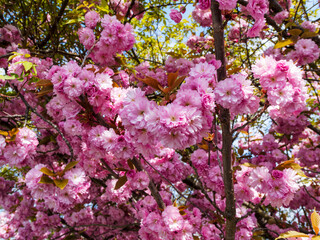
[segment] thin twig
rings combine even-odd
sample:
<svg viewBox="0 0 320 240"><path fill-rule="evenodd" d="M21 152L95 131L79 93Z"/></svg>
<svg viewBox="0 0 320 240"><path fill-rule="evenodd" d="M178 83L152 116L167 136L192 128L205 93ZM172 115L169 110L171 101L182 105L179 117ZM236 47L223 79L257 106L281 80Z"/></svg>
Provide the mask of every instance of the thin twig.
<svg viewBox="0 0 320 240"><path fill-rule="evenodd" d="M141 157L147 164L148 165L155 171L159 174L159 176L168 182L179 195L187 200L191 204L195 207L196 207L201 210L200 211L208 216L210 216L207 213L198 206L191 201L188 197L184 196L184 194L174 186L175 185L160 172L153 166L141 155ZM223 212L219 209L221 212L221 213Z"/></svg>
<svg viewBox="0 0 320 240"><path fill-rule="evenodd" d="M305 185L304 188L307 194L313 199L317 202L320 203L320 201L310 194L310 193L307 189Z"/></svg>
<svg viewBox="0 0 320 240"><path fill-rule="evenodd" d="M119 175L113 171L107 163L102 159L100 159L100 162L105 166L112 176L116 178L117 180L119 177Z"/></svg>
<svg viewBox="0 0 320 240"><path fill-rule="evenodd" d="M56 30L59 23L66 8L69 2L69 0L64 0L61 5L58 15L55 19L53 24L50 29L47 36L46 37L38 46L39 48L43 48L47 43Z"/></svg>
<svg viewBox="0 0 320 240"><path fill-rule="evenodd" d="M193 166L191 162L189 162L190 166L194 169L197 179L200 185L201 191L205 196L205 197L214 208L215 206L215 208L221 215L225 216L225 214L217 205L209 196L205 189L203 184L201 180L200 179L197 169Z"/></svg>
<svg viewBox="0 0 320 240"><path fill-rule="evenodd" d="M244 125L238 127L232 130L232 134L244 128L249 124L257 120L265 111L268 108L269 104L267 103L265 103L263 108L253 117L247 121Z"/></svg>
<svg viewBox="0 0 320 240"><path fill-rule="evenodd" d="M150 190L152 195L157 203L159 208L164 209L165 209L165 205L163 200L151 177L148 173L149 172L145 171L149 178L149 190ZM140 161L140 160L135 157L132 160L132 162L139 172L144 170L142 165Z"/></svg>
<svg viewBox="0 0 320 240"><path fill-rule="evenodd" d="M61 136L63 140L66 144L69 149L70 153L70 159L72 160L74 156L74 153L71 145L69 141L65 138L64 134L60 131L59 127L50 121L45 118L32 107L26 100L23 95L19 92L18 91L18 90L14 85L14 88L18 93L21 99L23 101L27 108L31 109L30 110L44 121L54 128L59 134Z"/></svg>
<svg viewBox="0 0 320 240"><path fill-rule="evenodd" d="M214 115L214 121L215 121L214 125L215 129L215 133L213 134L215 134L214 138L215 144L217 147L218 149L218 141L217 136L218 138L217 132L217 128L216 115ZM217 159L220 171L220 173L222 177L223 180L224 175L223 177L222 162L220 158L218 150L217 152ZM221 148L220 151L221 153Z"/></svg>

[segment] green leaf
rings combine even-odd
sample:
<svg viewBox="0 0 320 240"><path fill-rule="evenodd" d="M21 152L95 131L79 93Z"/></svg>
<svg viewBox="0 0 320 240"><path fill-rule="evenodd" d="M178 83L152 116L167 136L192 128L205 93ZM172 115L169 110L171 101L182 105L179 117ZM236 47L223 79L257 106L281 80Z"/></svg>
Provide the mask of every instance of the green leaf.
<svg viewBox="0 0 320 240"><path fill-rule="evenodd" d="M52 172L52 171L45 167L44 167L40 169L41 172L49 176L56 176L56 174Z"/></svg>
<svg viewBox="0 0 320 240"><path fill-rule="evenodd" d="M12 80L17 78L15 76L1 75L0 74L0 79L7 80Z"/></svg>
<svg viewBox="0 0 320 240"><path fill-rule="evenodd" d="M76 19L71 19L64 23L65 25L72 24L80 22L84 20L84 17L80 17Z"/></svg>
<svg viewBox="0 0 320 240"><path fill-rule="evenodd" d="M68 163L65 168L64 171L67 171L73 168L78 162L79 161L73 161L69 163Z"/></svg>
<svg viewBox="0 0 320 240"><path fill-rule="evenodd" d="M290 37L289 39L283 40L276 43L274 47L275 49L285 47L285 46L294 44L294 42Z"/></svg>
<svg viewBox="0 0 320 240"><path fill-rule="evenodd" d="M35 65L33 65L32 68L34 72L35 75L37 75L37 71Z"/></svg>
<svg viewBox="0 0 320 240"><path fill-rule="evenodd" d="M288 232L280 234L278 238L275 239L275 240L283 238L296 237L309 237L309 235L302 233L294 231L288 231Z"/></svg>
<svg viewBox="0 0 320 240"><path fill-rule="evenodd" d="M24 67L26 72L27 72L33 67L33 63L25 61L26 62L22 62L22 63Z"/></svg>
<svg viewBox="0 0 320 240"><path fill-rule="evenodd" d="M9 56L8 61L10 61L17 56L22 55L21 53L13 52L12 51L13 55Z"/></svg>
<svg viewBox="0 0 320 240"><path fill-rule="evenodd" d="M54 180L53 180L55 185L61 189L62 190L65 188L68 182L68 179L64 179L60 180L61 179L56 179Z"/></svg>
<svg viewBox="0 0 320 240"><path fill-rule="evenodd" d="M53 180L46 175L42 175L41 179L40 179L39 183L48 184L52 184L55 182Z"/></svg>
<svg viewBox="0 0 320 240"><path fill-rule="evenodd" d="M114 190L116 190L120 188L127 182L127 178L126 175L121 177L120 177L117 182L115 186Z"/></svg>
<svg viewBox="0 0 320 240"><path fill-rule="evenodd" d="M108 7L108 4L106 0L101 0L101 7L106 8Z"/></svg>

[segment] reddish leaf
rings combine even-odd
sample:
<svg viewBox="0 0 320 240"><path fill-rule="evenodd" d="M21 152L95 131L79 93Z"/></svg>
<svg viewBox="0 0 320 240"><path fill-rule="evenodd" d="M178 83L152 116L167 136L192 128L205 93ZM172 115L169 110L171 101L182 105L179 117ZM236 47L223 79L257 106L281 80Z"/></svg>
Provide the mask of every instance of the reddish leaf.
<svg viewBox="0 0 320 240"><path fill-rule="evenodd" d="M119 178L115 186L114 190L116 190L122 187L127 181L127 177L125 176L123 176Z"/></svg>

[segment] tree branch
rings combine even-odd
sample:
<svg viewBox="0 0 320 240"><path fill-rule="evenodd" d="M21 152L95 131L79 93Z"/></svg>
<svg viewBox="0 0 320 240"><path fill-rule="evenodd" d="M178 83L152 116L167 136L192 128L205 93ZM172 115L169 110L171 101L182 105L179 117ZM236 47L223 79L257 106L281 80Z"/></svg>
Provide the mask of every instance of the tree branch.
<svg viewBox="0 0 320 240"><path fill-rule="evenodd" d="M18 91L17 87L14 86L14 88L18 93L21 99L24 103L30 110L44 121L54 128L59 134L62 138L63 140L66 144L69 149L70 153L70 156L71 162L74 156L74 153L71 145L69 141L65 138L64 134L60 131L59 127L50 121L45 118L32 107L26 100L22 94Z"/></svg>
<svg viewBox="0 0 320 240"><path fill-rule="evenodd" d="M220 109L219 118L221 123L222 133L222 149L223 171L223 177L226 200L225 217L226 217L225 238L227 240L235 240L236 224L236 213L235 200L233 178L232 160L231 156L232 140L232 134L230 130L230 114L228 109L222 108L220 105ZM215 0L211 1L211 7L213 26L214 33L213 34L215 47L215 51L216 59L221 61L221 67L217 71L217 75L218 81L222 81L227 77L226 68L225 52L224 31L221 11L219 8L219 3Z"/></svg>
<svg viewBox="0 0 320 240"><path fill-rule="evenodd" d="M43 48L51 38L53 34L56 30L58 25L67 6L69 2L69 0L64 0L61 5L60 10L57 17L55 18L54 22L49 31L47 36L46 37L38 46L39 48Z"/></svg>
<svg viewBox="0 0 320 240"><path fill-rule="evenodd" d="M157 203L158 207L162 209L165 209L165 205L161 196L153 181L153 180L147 172L146 173L149 178L149 186L148 186L150 190L152 195ZM142 165L140 161L140 160L135 157L132 160L132 162L139 172L144 170Z"/></svg>

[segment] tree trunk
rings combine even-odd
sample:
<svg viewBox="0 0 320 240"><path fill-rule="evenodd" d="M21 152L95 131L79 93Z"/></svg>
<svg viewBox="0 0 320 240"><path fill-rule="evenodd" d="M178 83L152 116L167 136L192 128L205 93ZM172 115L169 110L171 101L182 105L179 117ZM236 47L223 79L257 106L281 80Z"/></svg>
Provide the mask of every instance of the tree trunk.
<svg viewBox="0 0 320 240"><path fill-rule="evenodd" d="M225 214L226 218L225 239L228 240L235 240L236 224L236 218L235 199L234 195L233 174L231 153L232 143L232 134L230 128L230 114L228 109L225 109L220 106L220 110L219 117L221 123L222 131L222 142L223 140L222 148L223 170L223 176L225 192L226 200L226 205ZM211 7L214 35L215 51L216 59L221 61L221 67L217 71L217 75L218 81L223 81L226 77L226 70L224 38L224 31L221 12L219 8L219 4L216 0L212 0Z"/></svg>

